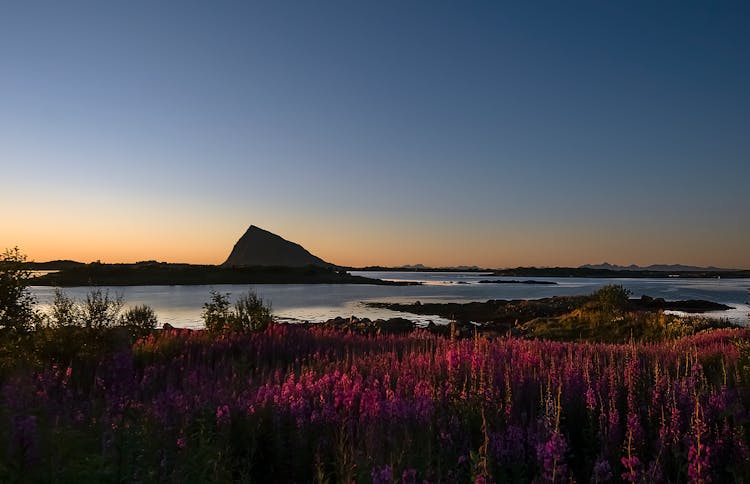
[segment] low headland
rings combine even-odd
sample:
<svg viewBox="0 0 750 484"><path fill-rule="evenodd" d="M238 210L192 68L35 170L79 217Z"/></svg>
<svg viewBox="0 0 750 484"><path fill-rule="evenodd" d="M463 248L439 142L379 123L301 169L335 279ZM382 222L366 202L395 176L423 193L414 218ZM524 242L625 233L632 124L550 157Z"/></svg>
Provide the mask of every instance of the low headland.
<svg viewBox="0 0 750 484"><path fill-rule="evenodd" d="M413 285L418 283L401 281L388 281L349 274L336 268L312 265L301 267L263 266L251 266L233 267L208 265L178 264L150 261L131 264L105 264L101 263L79 264L68 264L61 266L55 271L33 277L29 280L29 284L39 286L71 287L78 286L137 286L160 285L201 285L224 284L362 284L385 285ZM47 264L42 270L55 270L55 265Z"/></svg>
<svg viewBox="0 0 750 484"><path fill-rule="evenodd" d="M430 323L425 329L430 332L468 337L477 333L496 336L509 335L525 338L540 338L564 341L597 341L615 343L624 343L631 339L655 341L712 329L734 327L726 320L702 317L699 313L732 309L728 305L702 300L667 301L647 296L631 299L629 292L620 286L606 286L590 295L559 296L534 300L490 300L483 302L453 303L423 303L419 301L412 303L368 302L368 306L415 314L439 317L453 321L451 327ZM407 332L416 328L416 323L400 318L382 321L337 318L323 323L330 326L360 331ZM669 314L664 311L677 311L694 315Z"/></svg>
<svg viewBox="0 0 750 484"><path fill-rule="evenodd" d="M389 281L353 275L343 269L312 254L300 245L252 224L235 244L226 260L220 265L181 264L152 261L146 261L130 264L121 263L107 264L96 262L87 264L66 260L37 263L31 262L25 264L25 269L42 272L28 281L31 285L64 287L83 286L215 285L220 284L361 284L384 285L414 285L418 283L402 281Z"/></svg>

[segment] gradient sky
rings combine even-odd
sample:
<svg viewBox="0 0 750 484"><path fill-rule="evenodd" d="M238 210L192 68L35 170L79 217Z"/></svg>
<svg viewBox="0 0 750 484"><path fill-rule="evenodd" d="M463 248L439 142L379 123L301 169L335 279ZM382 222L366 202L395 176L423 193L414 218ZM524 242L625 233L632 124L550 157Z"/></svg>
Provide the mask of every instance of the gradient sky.
<svg viewBox="0 0 750 484"><path fill-rule="evenodd" d="M67 259L114 262L150 259L220 264L250 223L298 242L322 258L342 265L473 264L482 266L569 265L606 261L623 264L678 263L749 268L750 256L750 2L663 1L517 2L356 1L328 2L41 2L26 0L0 5L0 249L17 245L34 260Z"/></svg>

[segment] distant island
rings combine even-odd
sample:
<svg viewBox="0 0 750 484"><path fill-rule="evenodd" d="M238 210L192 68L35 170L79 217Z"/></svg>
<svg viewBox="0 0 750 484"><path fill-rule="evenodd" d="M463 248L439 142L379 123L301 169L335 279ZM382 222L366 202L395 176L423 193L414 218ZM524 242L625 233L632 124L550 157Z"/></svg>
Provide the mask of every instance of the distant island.
<svg viewBox="0 0 750 484"><path fill-rule="evenodd" d="M76 286L99 285L119 286L134 285L266 284L349 284L414 285L420 283L403 281L387 281L375 278L351 275L348 271L379 272L407 271L412 272L468 272L487 277L541 278L555 277L608 278L750 278L750 270L738 270L680 265L620 266L607 263L574 267L523 267L500 269L490 269L471 266L430 267L420 264L393 267L369 266L359 268L338 266L314 255L300 245L254 225L250 226L234 245L226 260L221 265L205 265L170 263L147 261L130 264L83 263L70 260L25 263L28 270L39 271L32 279L31 284L49 286ZM482 279L479 284L509 284L554 285L556 282L531 279L523 280L516 279L506 280Z"/></svg>
<svg viewBox="0 0 750 484"><path fill-rule="evenodd" d="M427 266L420 264L415 265L393 266L382 266L378 265L358 267L347 266L346 270L362 271L385 272L459 272L482 273L487 273L488 276L496 269L488 268L481 268L477 266L455 266L433 267Z"/></svg>
<svg viewBox="0 0 750 484"><path fill-rule="evenodd" d="M689 278L750 278L750 270L713 270L709 269L683 270L631 269L615 269L588 267L583 266L574 268L568 267L553 267L549 268L525 267L498 270L492 273L493 276L522 277L570 277L593 278L666 278L670 277Z"/></svg>
<svg viewBox="0 0 750 484"><path fill-rule="evenodd" d="M132 264L105 264L99 263L83 264L40 275L31 279L30 285L67 287L96 285L103 286L160 285L200 285L223 284L363 284L386 285L412 285L416 283L383 280L354 275L331 268L311 266L301 267L266 266L242 267L228 267L209 265L175 264L149 261Z"/></svg>
<svg viewBox="0 0 750 484"><path fill-rule="evenodd" d="M750 270L732 269L713 267L703 267L675 264L657 264L646 266L631 265L627 266L621 266L605 263L599 264L588 264L575 267L522 267L497 269L469 266L428 267L421 264L389 267L385 266L368 266L356 268L350 267L346 270L381 272L460 272L475 273L486 276L519 277L572 277L595 278L666 278L670 277L691 278L750 278ZM500 281L489 281L500 283Z"/></svg>
<svg viewBox="0 0 750 484"><path fill-rule="evenodd" d="M476 266L459 266L437 267L430 267L417 264L418 265L394 266L381 266L377 265L357 267L350 266L342 267L347 270L367 272L455 272L478 273L490 276L497 269L485 268L480 268Z"/></svg>
<svg viewBox="0 0 750 484"><path fill-rule="evenodd" d="M527 280L505 280L499 279L497 280L480 280L479 283L482 284L516 284L539 285L557 285L557 282L549 281Z"/></svg>
<svg viewBox="0 0 750 484"><path fill-rule="evenodd" d="M44 272L30 279L31 285L68 287L75 286L188 285L235 284L363 284L386 285L414 285L419 283L400 281L389 281L353 275L315 256L298 244L288 241L277 235L255 226L251 225L234 246L226 261L220 265L177 264L153 261L146 261L130 264L108 264L97 262L87 264L74 261L65 260L25 264L28 270Z"/></svg>

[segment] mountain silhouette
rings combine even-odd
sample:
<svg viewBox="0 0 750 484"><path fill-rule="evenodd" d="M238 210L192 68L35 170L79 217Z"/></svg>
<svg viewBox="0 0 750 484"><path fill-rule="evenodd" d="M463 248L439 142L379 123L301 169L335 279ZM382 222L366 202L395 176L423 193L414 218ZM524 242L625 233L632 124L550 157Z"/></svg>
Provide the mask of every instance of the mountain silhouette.
<svg viewBox="0 0 750 484"><path fill-rule="evenodd" d="M622 266L605 262L601 264L588 264L580 266L578 268L593 269L622 270L641 271L645 270L656 271L673 271L677 272L700 271L731 271L736 269L721 268L712 266L704 267L676 264L655 264L647 266L640 266L633 264L626 266Z"/></svg>
<svg viewBox="0 0 750 484"><path fill-rule="evenodd" d="M333 267L333 265L313 255L299 244L286 240L279 236L255 226L251 225L242 237L238 240L228 258L221 266L228 267L257 266L271 266L302 267L311 265L325 267Z"/></svg>

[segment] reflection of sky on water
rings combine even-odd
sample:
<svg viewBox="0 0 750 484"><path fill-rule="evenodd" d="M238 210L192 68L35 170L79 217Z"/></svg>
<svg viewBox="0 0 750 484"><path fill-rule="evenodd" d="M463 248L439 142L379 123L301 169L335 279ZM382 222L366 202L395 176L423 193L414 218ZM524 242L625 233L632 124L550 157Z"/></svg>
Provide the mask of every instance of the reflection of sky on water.
<svg viewBox="0 0 750 484"><path fill-rule="evenodd" d="M734 321L746 323L750 309L747 304L750 279L600 279L578 278L536 278L532 279L558 282L556 285L505 284L481 284L477 281L489 279L524 280L533 278L498 278L477 273L365 272L356 274L392 280L412 280L426 283L420 286L326 285L228 285L206 286L134 286L101 288L122 296L128 305L148 304L156 311L161 321L184 327L200 327L202 305L208 300L211 289L231 293L230 298L252 289L272 304L275 315L283 319L310 321L320 321L339 316L350 317L386 318L400 316L427 321L446 322L438 317L412 315L364 306L363 301L422 302L453 302L484 301L490 299L529 299L563 295L587 294L606 284L621 284L632 292L635 297L645 294L670 300L681 299L704 299L734 306L734 310L711 314L720 317L727 317ZM38 297L42 310L52 300L53 288L33 286L32 291ZM64 288L68 295L81 299L89 291L88 287Z"/></svg>

